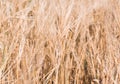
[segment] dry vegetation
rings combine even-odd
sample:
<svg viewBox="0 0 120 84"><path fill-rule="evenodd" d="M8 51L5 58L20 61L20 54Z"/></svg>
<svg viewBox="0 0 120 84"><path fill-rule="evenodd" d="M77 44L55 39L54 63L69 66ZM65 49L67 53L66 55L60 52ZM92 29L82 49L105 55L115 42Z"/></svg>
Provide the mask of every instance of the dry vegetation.
<svg viewBox="0 0 120 84"><path fill-rule="evenodd" d="M0 0L0 84L120 84L120 25L120 0Z"/></svg>

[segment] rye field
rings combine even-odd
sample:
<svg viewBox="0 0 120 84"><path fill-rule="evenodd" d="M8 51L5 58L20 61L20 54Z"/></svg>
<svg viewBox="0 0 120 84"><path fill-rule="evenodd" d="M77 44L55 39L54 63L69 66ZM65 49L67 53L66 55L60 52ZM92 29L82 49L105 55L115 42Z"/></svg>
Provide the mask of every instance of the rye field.
<svg viewBox="0 0 120 84"><path fill-rule="evenodd" d="M120 0L0 0L0 84L120 84Z"/></svg>

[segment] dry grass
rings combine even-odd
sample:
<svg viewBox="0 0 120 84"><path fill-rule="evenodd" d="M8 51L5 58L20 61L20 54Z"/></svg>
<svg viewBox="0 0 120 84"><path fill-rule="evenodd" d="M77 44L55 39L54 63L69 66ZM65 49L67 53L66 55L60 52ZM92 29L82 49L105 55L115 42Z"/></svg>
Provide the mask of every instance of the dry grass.
<svg viewBox="0 0 120 84"><path fill-rule="evenodd" d="M120 14L120 0L0 0L0 84L120 84Z"/></svg>

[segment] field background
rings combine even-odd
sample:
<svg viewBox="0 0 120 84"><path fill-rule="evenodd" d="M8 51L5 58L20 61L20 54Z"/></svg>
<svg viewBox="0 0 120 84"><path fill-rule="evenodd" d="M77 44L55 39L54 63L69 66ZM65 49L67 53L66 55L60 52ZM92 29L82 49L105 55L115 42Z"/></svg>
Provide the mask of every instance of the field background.
<svg viewBox="0 0 120 84"><path fill-rule="evenodd" d="M120 84L120 0L0 0L0 84Z"/></svg>

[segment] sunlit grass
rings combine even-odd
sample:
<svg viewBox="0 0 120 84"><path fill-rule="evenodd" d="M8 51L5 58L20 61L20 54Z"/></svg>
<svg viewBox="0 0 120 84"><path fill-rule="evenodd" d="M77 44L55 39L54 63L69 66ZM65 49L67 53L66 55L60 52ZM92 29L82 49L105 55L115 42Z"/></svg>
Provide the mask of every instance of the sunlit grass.
<svg viewBox="0 0 120 84"><path fill-rule="evenodd" d="M120 1L118 0L59 0L0 0L0 84L119 84L120 82L120 51L120 19L119 21L120 15Z"/></svg>

